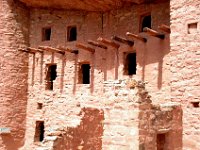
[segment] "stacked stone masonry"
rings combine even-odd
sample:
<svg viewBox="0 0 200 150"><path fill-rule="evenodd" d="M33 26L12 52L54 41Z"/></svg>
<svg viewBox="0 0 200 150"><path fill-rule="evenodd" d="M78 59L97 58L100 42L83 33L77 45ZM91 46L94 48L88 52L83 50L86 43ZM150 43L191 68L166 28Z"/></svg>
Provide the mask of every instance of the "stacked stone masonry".
<svg viewBox="0 0 200 150"><path fill-rule="evenodd" d="M1 71L0 84L0 150L108 150L197 150L199 146L199 84L199 65L200 61L198 49L199 17L198 10L200 2L167 0L148 2L133 0L119 5L104 11L87 11L95 8L94 4L88 3L88 8L80 9L81 5L77 6L70 6L78 10L58 9L59 5L51 8L38 7L42 2L35 2L33 8L28 1L8 0L0 0L0 67ZM134 45L129 45L124 42L115 41L120 48L101 43L108 49L87 44L88 40L96 41L100 37L110 40L114 35L134 41ZM151 14L151 28L160 34L164 34L164 39L142 32L142 18ZM126 58L131 53L136 53L136 74L127 75L127 64ZM44 46L56 49L63 47L73 50L76 53L59 53L55 51L45 50ZM127 36L127 32L139 35L148 41L134 39ZM90 46L90 51L76 46L78 42ZM170 27L171 33L164 31L158 27L163 24ZM72 30L77 36L69 37L69 31ZM28 46L37 51L27 51ZM97 7L102 10L104 3ZM82 81L85 76L90 79ZM83 85L82 82L91 82ZM84 70L82 64L86 66ZM94 54L91 49L95 50ZM53 3L49 2L49 6ZM8 130L7 134L4 130Z"/></svg>

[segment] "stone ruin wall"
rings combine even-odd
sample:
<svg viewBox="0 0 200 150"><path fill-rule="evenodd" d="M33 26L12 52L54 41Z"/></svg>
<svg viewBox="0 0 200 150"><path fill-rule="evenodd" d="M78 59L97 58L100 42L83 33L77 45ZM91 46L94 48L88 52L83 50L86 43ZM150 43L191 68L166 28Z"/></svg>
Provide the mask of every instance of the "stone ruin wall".
<svg viewBox="0 0 200 150"><path fill-rule="evenodd" d="M139 104L135 106L134 102L130 103L131 108L127 109L129 102L129 98L125 89L125 95L122 88L122 98L118 95L114 87L116 58L115 49L109 47L107 51L96 47L96 52L92 54L84 50L80 50L78 55L68 53L64 56L57 53L45 52L43 56L39 53L34 54L29 54L29 97L27 115L27 127L25 148L31 147L35 148L40 147L46 148L63 149L64 143L68 142L65 146L70 146L82 149L91 147L90 143L96 141L93 148L100 149L140 149L144 148L153 149L156 147L156 134L160 123L162 124L162 119L156 123L152 119L148 120L146 117L156 113L156 109L150 104L140 110ZM77 25L78 33L78 41L86 42L89 39L95 40L100 36L110 39L111 35L119 35L124 37L126 32L138 33L139 29L140 16L151 11L153 23L152 28L157 30L158 25L163 24L169 25L169 3L160 3L162 4L144 5L112 11L104 14L90 12L74 11L67 11L32 9L30 19L30 46L37 48L38 46L45 45L54 47L61 46L68 46L75 49L74 44L77 42L66 42L66 30L68 25ZM161 40L151 36L147 36L148 40L146 44L135 40L135 46L131 47L121 44L118 55L119 61L118 79L126 80L129 77L123 75L123 52L137 52L137 75L132 77L138 80L143 80L147 82L147 90L151 92L153 103L163 103L170 100L169 73L169 50L169 35L166 34L166 38ZM78 76L77 71L79 62L91 62L91 85L77 84ZM57 63L57 77L54 83L54 91L45 90L46 63ZM35 128L36 121L45 121L45 138L43 143L34 142ZM52 36L51 41L41 41L42 38L41 33L43 27L52 27ZM169 122L169 126L174 128L171 133L174 137L174 131L176 127L181 134L181 124ZM181 147L181 143L174 143L170 142L171 147ZM37 109L37 103L42 103L43 107L41 110ZM171 111L163 115L170 114L172 121L175 114ZM97 130L97 132L91 133L91 129ZM93 121L94 126L90 125L89 121ZM178 133L176 137L182 137ZM143 123L138 120L144 119ZM177 113L177 117L182 115ZM91 136L84 137L88 134ZM160 113L159 108L156 107Z"/></svg>
<svg viewBox="0 0 200 150"><path fill-rule="evenodd" d="M29 26L29 13L27 9L24 5L17 2L13 2L12 0L1 0L0 3L0 73L0 110L0 129L1 127L0 136L0 150L15 150L24 145L25 128L26 120L27 97L28 83L28 58L26 54L18 52L18 48L24 48L28 46L28 42L29 40L28 36ZM10 131L10 134L4 134L4 128L6 133Z"/></svg>
<svg viewBox="0 0 200 150"><path fill-rule="evenodd" d="M172 72L171 81L171 87L172 101L179 102L182 104L183 110L183 149L187 150L190 149L199 149L200 137L199 139L200 132L199 123L200 125L200 120L199 116L200 112L199 105L200 94L199 90L200 84L200 54L199 50L200 46L199 42L200 24L200 14L199 16L200 10L199 1L194 1L190 0L186 1L181 1L171 0L170 8L171 10L171 30L172 30L170 46L171 46L171 74Z"/></svg>

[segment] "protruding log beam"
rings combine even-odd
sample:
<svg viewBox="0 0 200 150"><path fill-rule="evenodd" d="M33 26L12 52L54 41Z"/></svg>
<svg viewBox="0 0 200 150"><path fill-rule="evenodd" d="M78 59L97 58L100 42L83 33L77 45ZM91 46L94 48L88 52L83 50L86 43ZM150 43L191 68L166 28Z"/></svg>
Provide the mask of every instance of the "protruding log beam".
<svg viewBox="0 0 200 150"><path fill-rule="evenodd" d="M77 54L79 53L78 50L73 50L69 48L66 48L59 46L58 49L63 51L66 52Z"/></svg>
<svg viewBox="0 0 200 150"><path fill-rule="evenodd" d="M127 31L126 35L132 38L139 40L143 42L147 42L147 39L138 35L128 32Z"/></svg>
<svg viewBox="0 0 200 150"><path fill-rule="evenodd" d="M145 32L150 35L158 38L163 39L165 38L165 34L161 33L158 32L154 30L147 27L146 27L142 30Z"/></svg>
<svg viewBox="0 0 200 150"><path fill-rule="evenodd" d="M103 49L107 49L107 46L104 45L94 41L90 40L88 40L88 44L98 47Z"/></svg>
<svg viewBox="0 0 200 150"><path fill-rule="evenodd" d="M127 45L132 46L134 45L134 41L128 40L128 39L117 36L112 36L111 39L116 41Z"/></svg>
<svg viewBox="0 0 200 150"><path fill-rule="evenodd" d="M43 51L42 50L30 47L27 48L28 51L36 53L37 52L43 53Z"/></svg>
<svg viewBox="0 0 200 150"><path fill-rule="evenodd" d="M26 49L20 49L22 48L18 49L18 51L24 52L28 53L35 54L35 52L32 52Z"/></svg>
<svg viewBox="0 0 200 150"><path fill-rule="evenodd" d="M118 49L118 48L121 46L113 41L103 38L99 37L97 40L100 42L105 43L103 44L109 45L113 47Z"/></svg>
<svg viewBox="0 0 200 150"><path fill-rule="evenodd" d="M164 24L160 24L162 25L158 26L159 29L167 33L171 33L171 31L170 27Z"/></svg>
<svg viewBox="0 0 200 150"><path fill-rule="evenodd" d="M39 46L38 48L42 50L48 51L55 52L59 53L63 55L65 54L65 52L59 49L54 48L46 46Z"/></svg>
<svg viewBox="0 0 200 150"><path fill-rule="evenodd" d="M95 53L95 49L92 48L86 45L81 43L77 43L76 46L77 47L90 52L93 53Z"/></svg>

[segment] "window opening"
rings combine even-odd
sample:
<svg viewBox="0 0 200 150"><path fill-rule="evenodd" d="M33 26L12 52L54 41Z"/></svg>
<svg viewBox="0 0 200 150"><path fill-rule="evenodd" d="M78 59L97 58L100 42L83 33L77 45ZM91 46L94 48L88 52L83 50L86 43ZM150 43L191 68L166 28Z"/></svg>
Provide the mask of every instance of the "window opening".
<svg viewBox="0 0 200 150"><path fill-rule="evenodd" d="M166 141L166 134L157 134L157 150L164 150L166 146L165 147Z"/></svg>
<svg viewBox="0 0 200 150"><path fill-rule="evenodd" d="M192 24L188 24L188 34L195 34L197 31L197 23L190 23Z"/></svg>
<svg viewBox="0 0 200 150"><path fill-rule="evenodd" d="M42 41L50 41L51 37L51 28L43 28L42 31Z"/></svg>
<svg viewBox="0 0 200 150"><path fill-rule="evenodd" d="M48 68L46 78L46 90L53 90L53 83L57 76L57 71L56 73L57 65L53 64L55 65L47 65L47 70Z"/></svg>
<svg viewBox="0 0 200 150"><path fill-rule="evenodd" d="M151 15L145 15L147 16L142 16L141 21L141 26L140 31L143 32L143 29L146 27L151 28Z"/></svg>
<svg viewBox="0 0 200 150"><path fill-rule="evenodd" d="M90 64L81 64L79 74L79 83L84 84L90 84Z"/></svg>
<svg viewBox="0 0 200 150"><path fill-rule="evenodd" d="M43 104L41 103L37 103L37 109L42 109L43 108Z"/></svg>
<svg viewBox="0 0 200 150"><path fill-rule="evenodd" d="M67 40L70 41L76 41L77 39L77 30L76 26L70 26L69 28L68 26L67 35Z"/></svg>
<svg viewBox="0 0 200 150"><path fill-rule="evenodd" d="M125 53L125 59L124 70L124 74L127 75L132 75L136 74L137 63L136 60L136 53L127 53L129 54Z"/></svg>
<svg viewBox="0 0 200 150"><path fill-rule="evenodd" d="M34 140L36 142L42 142L44 139L44 122L42 121L36 121L36 126Z"/></svg>

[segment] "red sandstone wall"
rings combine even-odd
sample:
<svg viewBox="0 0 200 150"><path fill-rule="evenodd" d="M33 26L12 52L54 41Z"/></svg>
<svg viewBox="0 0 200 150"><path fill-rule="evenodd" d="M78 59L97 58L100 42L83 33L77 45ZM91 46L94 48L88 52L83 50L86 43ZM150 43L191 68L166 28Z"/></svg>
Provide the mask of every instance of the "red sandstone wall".
<svg viewBox="0 0 200 150"><path fill-rule="evenodd" d="M0 128L10 128L11 132L10 134L0 134L0 150L16 150L23 145L24 141L25 129L25 124L27 100L27 88L28 72L28 59L27 54L22 53L18 52L18 48L22 48L28 45L28 43L29 19L28 21L29 14L25 7L21 4L16 1L10 0L1 0L0 3Z"/></svg>
<svg viewBox="0 0 200 150"><path fill-rule="evenodd" d="M199 47L200 49L199 40L200 19L199 12L200 14L199 5L199 1L194 1L190 0L186 1L182 1L172 0L170 6L171 4L171 28L172 32L171 37L171 71L172 74L171 79L171 85L172 101L177 101L182 103L183 109L183 146L185 150L192 149L199 149L199 145L200 139L199 137L200 133L199 127L200 121L199 117L200 109L198 108L194 108L191 103L193 101L200 101L200 94L199 90L200 84L200 58ZM188 34L188 24L192 23L197 23L197 29L194 29L194 33Z"/></svg>
<svg viewBox="0 0 200 150"><path fill-rule="evenodd" d="M129 110L125 110L121 109L122 106L126 108L128 101L123 101L128 94L127 91L119 90L121 88L112 86L113 82L108 84L109 88L104 88L103 82L107 80L111 81L115 79L115 49L110 47L107 51L97 48L94 56L88 52L81 50L78 55L70 54L63 56L57 53L45 52L43 56L39 53L29 55L29 97L27 115L27 127L25 147L33 147L33 149L39 146L45 146L45 141L42 143L34 142L35 122L39 120L44 120L45 124L45 135L48 140L50 131L57 131L66 127L77 128L80 124L82 118L78 115L83 107L90 108L101 106L101 101L114 109L106 110L105 115L104 129L106 129L103 138L103 149L119 149L124 148L131 149L135 149L139 148L138 131L138 120L126 121L132 118L137 118L139 112L131 102ZM49 10L35 9L31 9L30 26L31 26L30 41L31 46L36 48L41 45L48 45L56 48L58 45L70 47L76 49L74 46L75 42L70 43L66 42L66 29L68 25L77 25L78 31L78 41L86 42L89 38L95 40L100 36L109 38L113 35L119 35L124 36L127 31L135 33L139 33L139 19L141 15L152 10L153 24L153 29L157 29L157 25L164 24L169 25L169 3L162 3L160 4L144 5L116 10L103 14L103 21L102 14L90 12ZM123 52L132 51L137 51L138 59L137 75L133 77L149 82L146 88L151 92L152 100L156 103L162 103L171 98L165 94L170 92L169 81L169 44L169 38L166 34L166 40L161 40L150 36L144 35L149 39L146 44L136 41L134 47L129 47L122 44L119 50L119 62L118 79L125 79L130 77L123 75ZM92 72L91 85L85 85L77 84L78 73L77 75L78 62L91 62ZM54 91L45 91L45 78L46 70L45 65L49 63L57 63L57 77L54 84ZM52 37L51 41L42 42L41 31L42 27L48 27L52 26ZM40 111L37 107L37 102L45 104ZM117 104L121 102L124 105ZM121 98L117 98L120 94ZM130 117L129 113L133 114ZM125 139L123 135L126 135Z"/></svg>
<svg viewBox="0 0 200 150"><path fill-rule="evenodd" d="M30 41L32 47L37 47L41 45L48 45L53 47L62 46L70 47L77 49L74 45L77 42L66 42L66 32L67 26L73 25L77 25L78 33L78 41L87 42L88 39L96 40L100 36L110 39L112 35L119 35L124 37L127 31L135 33L139 33L140 16L148 12L152 12L152 28L158 30L158 25L163 24L169 25L169 3L162 3L158 4L154 4L138 5L109 12L104 14L98 13L75 11L63 11L49 10L33 9L31 12L31 26ZM77 71L75 71L74 64L78 65L79 62L90 62L92 69L91 90L86 85L86 89L83 85L76 84L76 87L73 87L74 92L83 91L88 93L92 92L97 94L101 93L102 87L102 82L106 80L114 80L116 76L120 79L130 78L123 74L124 63L123 56L123 52L136 51L137 53L137 75L133 78L138 78L148 82L147 89L151 92L155 102L164 102L171 98L164 93L170 93L169 80L169 53L170 49L169 44L169 35L166 34L166 38L163 40L144 34L143 35L148 38L148 42L145 44L139 41L135 40L135 45L133 48L123 44L122 43L119 49L119 54L116 54L116 50L111 47L107 50L96 48L96 53L92 55L82 49L77 57L77 62L75 62L75 58L70 54L66 54L66 62L64 70L64 84L72 85L77 82L78 78ZM52 37L51 41L42 41L41 31L43 27L52 27ZM34 77L35 83L39 83L41 78L39 75L40 68L37 66ZM52 61L51 57L51 53L45 53L43 65ZM118 75L115 74L116 55L118 55L119 61ZM56 61L61 62L61 56L56 54L54 62L57 63ZM36 55L37 63L40 63L40 55ZM30 79L32 74L31 72L30 72ZM70 88L68 92L72 92Z"/></svg>

